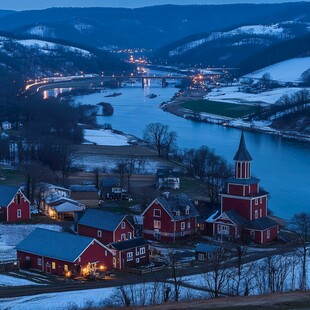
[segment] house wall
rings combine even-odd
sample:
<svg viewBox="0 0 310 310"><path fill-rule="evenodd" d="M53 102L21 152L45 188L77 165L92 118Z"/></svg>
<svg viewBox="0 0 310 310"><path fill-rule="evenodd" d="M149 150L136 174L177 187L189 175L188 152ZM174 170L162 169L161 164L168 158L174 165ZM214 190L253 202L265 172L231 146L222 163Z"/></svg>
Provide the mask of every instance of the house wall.
<svg viewBox="0 0 310 310"><path fill-rule="evenodd" d="M102 237L98 237L98 230L101 230L99 229L79 224L77 226L77 231L78 235L86 236L91 237L96 239L100 242L104 244L108 244L109 243L114 242L113 237L113 232L104 230L101 229L102 233Z"/></svg>
<svg viewBox="0 0 310 310"><path fill-rule="evenodd" d="M214 222L214 236L218 236L221 235L224 237L231 237L239 239L241 235L241 231L239 227L231 223L230 221L221 219L218 221ZM222 233L222 234L219 233L219 229L218 231L220 225L224 225L228 227L228 233L226 234Z"/></svg>
<svg viewBox="0 0 310 310"><path fill-rule="evenodd" d="M71 192L71 196L70 198L74 200L80 201L81 200L94 200L99 201L99 199L98 192L89 192L84 191L86 192Z"/></svg>
<svg viewBox="0 0 310 310"><path fill-rule="evenodd" d="M230 184L228 184L228 194L232 195L243 196L243 191L244 185Z"/></svg>
<svg viewBox="0 0 310 310"><path fill-rule="evenodd" d="M29 220L31 218L30 209L30 205L29 203L23 194L16 194L14 197L13 201L7 206L8 211L6 221L9 222L13 222ZM18 210L21 210L21 217L18 217L17 214ZM18 202L18 195L20 195L20 202Z"/></svg>
<svg viewBox="0 0 310 310"><path fill-rule="evenodd" d="M231 197L222 197L222 212L225 212L230 210L234 210L244 217L248 219L250 219L250 200L246 199L242 199Z"/></svg>
<svg viewBox="0 0 310 310"><path fill-rule="evenodd" d="M122 250L124 251L116 251L116 260L117 258L116 267L118 269L135 268L146 265L151 261L149 259L150 245L146 244L146 245L141 246L130 249ZM132 251L133 259L128 259L127 257L127 253L131 253ZM140 254L141 248L145 248L145 252L144 254Z"/></svg>
<svg viewBox="0 0 310 310"><path fill-rule="evenodd" d="M256 218L266 217L267 215L267 196L263 196L265 197L258 198L254 198L252 201L252 218L253 220L256 219L255 214L256 209L257 211L258 217ZM262 214L262 216L259 215ZM256 203L257 200L257 205ZM261 214L260 212L261 209Z"/></svg>
<svg viewBox="0 0 310 310"><path fill-rule="evenodd" d="M255 243L262 244L268 243L274 241L277 237L279 228L276 224L276 226L272 227L269 229L270 233L270 237L268 239L267 237L268 233L268 229L264 230L258 230L244 229L244 236L249 240L251 240L252 239ZM251 236L251 231L254 231L254 238L252 237Z"/></svg>
<svg viewBox="0 0 310 310"><path fill-rule="evenodd" d="M121 222L124 222L125 224L125 228L122 228L122 224L119 225L116 229L114 233L114 238L113 242L121 241L122 239L122 235L125 234L126 236L125 240L131 239L135 237L135 233L134 229L129 223L127 220L125 220ZM130 232L131 238L129 235Z"/></svg>

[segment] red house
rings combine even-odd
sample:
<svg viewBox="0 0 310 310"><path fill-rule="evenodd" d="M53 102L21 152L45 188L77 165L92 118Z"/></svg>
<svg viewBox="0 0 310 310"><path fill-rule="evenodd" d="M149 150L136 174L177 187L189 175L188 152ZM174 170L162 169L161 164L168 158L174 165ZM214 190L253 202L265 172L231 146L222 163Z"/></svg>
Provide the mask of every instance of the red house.
<svg viewBox="0 0 310 310"><path fill-rule="evenodd" d="M116 268L120 270L128 268L144 266L148 264L150 260L149 259L150 246L149 242L142 238L136 238L128 240L119 242L112 243L107 246L111 249L115 256L113 259L113 264L114 268Z"/></svg>
<svg viewBox="0 0 310 310"><path fill-rule="evenodd" d="M16 187L8 186L0 186L0 221L2 220L9 223L20 221L25 221L31 219L30 206L30 202L23 193L20 188Z"/></svg>
<svg viewBox="0 0 310 310"><path fill-rule="evenodd" d="M260 243L265 243L270 242L276 238L278 233L279 227L277 223L267 216L267 199L268 193L259 187L260 180L251 176L251 164L252 158L246 147L243 131L242 131L239 147L234 157L235 163L235 176L228 179L224 190L221 195L221 214L213 221L213 235L220 236L232 239L243 239Z"/></svg>
<svg viewBox="0 0 310 310"><path fill-rule="evenodd" d="M90 237L95 238L99 241L104 244L132 239L134 237L135 229L131 223L127 220L126 216L117 214L103 210L99 209L88 209L79 221L77 227L77 234Z"/></svg>
<svg viewBox="0 0 310 310"><path fill-rule="evenodd" d="M113 266L113 253L96 239L72 234L59 232L38 228L32 232L22 241L16 246L17 254L21 268L32 268L44 271L51 274L69 276L74 275L78 276L88 274L97 270L110 270Z"/></svg>
<svg viewBox="0 0 310 310"><path fill-rule="evenodd" d="M166 241L174 241L178 239L182 239L194 235L196 232L198 212L187 195L183 194L179 194L179 195L163 197L165 196L158 197L148 206L142 214L144 218L143 223L143 234L145 238Z"/></svg>

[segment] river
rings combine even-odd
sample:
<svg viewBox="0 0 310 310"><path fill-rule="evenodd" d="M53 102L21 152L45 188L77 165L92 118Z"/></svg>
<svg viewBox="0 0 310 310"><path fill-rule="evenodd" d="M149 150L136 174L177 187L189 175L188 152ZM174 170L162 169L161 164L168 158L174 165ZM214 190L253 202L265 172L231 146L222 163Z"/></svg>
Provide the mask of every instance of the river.
<svg viewBox="0 0 310 310"><path fill-rule="evenodd" d="M158 82L152 82L152 86L142 89L140 83L126 86L116 91L123 94L115 97L104 97L114 92L112 89L102 93L97 93L84 96L78 96L75 101L84 104L96 104L102 101L112 103L115 113L111 116L98 116L98 124L110 123L113 128L141 138L146 125L152 122L158 122L169 125L170 129L176 131L178 136L177 141L178 146L182 148L194 147L198 148L202 145L206 145L233 164L233 157L238 147L240 136L240 130L207 123L200 123L184 119L163 111L159 108L160 102L169 101L177 90L173 85L162 89ZM310 211L310 143L296 141L261 133L245 132L245 136L247 147L253 158L252 165L252 174L261 179L261 187L270 192L269 207L276 216L289 219L296 213ZM152 92L158 97L151 99L146 96Z"/></svg>

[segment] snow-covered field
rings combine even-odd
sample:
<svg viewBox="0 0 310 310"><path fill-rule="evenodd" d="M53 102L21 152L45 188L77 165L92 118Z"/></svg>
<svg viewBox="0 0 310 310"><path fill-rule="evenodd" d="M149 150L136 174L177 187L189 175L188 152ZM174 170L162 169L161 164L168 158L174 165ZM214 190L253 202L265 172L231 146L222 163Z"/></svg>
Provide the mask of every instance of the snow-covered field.
<svg viewBox="0 0 310 310"><path fill-rule="evenodd" d="M306 57L302 58L295 58L291 59L271 65L260 70L246 75L243 77L250 78L260 78L266 73L270 73L272 79L281 82L301 82L301 76L303 72L310 68L310 57Z"/></svg>
<svg viewBox="0 0 310 310"><path fill-rule="evenodd" d="M0 224L0 260L12 259L16 259L16 255L15 246L21 241L36 228L43 228L52 230L61 231L62 227L57 225L41 224L35 224L37 225L32 224L28 225L24 224Z"/></svg>
<svg viewBox="0 0 310 310"><path fill-rule="evenodd" d="M118 146L129 145L128 140L128 138L124 135L117 134L113 132L110 130L93 130L85 129L84 132L84 139L89 142L99 145L116 146Z"/></svg>
<svg viewBox="0 0 310 310"><path fill-rule="evenodd" d="M21 286L30 285L34 285L37 283L28 280L14 277L0 274L0 287L3 286ZM0 304L1 306L1 301Z"/></svg>
<svg viewBox="0 0 310 310"><path fill-rule="evenodd" d="M92 306L92 307L105 306L124 306L121 296L120 287L112 287L110 288L95 289L89 290L44 294L13 298L0 299L0 308L3 309L26 310L33 309L50 310L77 309L81 309ZM134 305L142 305L153 304L152 299L154 298L158 303L163 301L163 297L165 290L168 286L171 287L170 300L173 300L173 290L171 285L160 283L144 283L125 287L124 288L125 291L134 302ZM195 290L182 287L180 289L180 300L185 299L192 299L205 298L209 297L207 293L199 290Z"/></svg>
<svg viewBox="0 0 310 310"><path fill-rule="evenodd" d="M242 104L274 104L281 96L286 95L290 95L296 92L301 90L301 88L294 87L290 88L280 88L274 89L270 91L264 92L258 94L246 93L239 90L239 86L231 86L229 87L225 87L213 89L205 98L214 101L224 102L228 102Z"/></svg>

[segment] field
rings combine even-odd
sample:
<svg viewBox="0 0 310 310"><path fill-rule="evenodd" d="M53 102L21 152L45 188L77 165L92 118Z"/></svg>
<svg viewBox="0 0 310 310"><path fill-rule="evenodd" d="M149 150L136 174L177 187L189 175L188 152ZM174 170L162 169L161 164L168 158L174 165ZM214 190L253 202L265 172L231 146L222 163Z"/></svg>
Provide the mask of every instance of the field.
<svg viewBox="0 0 310 310"><path fill-rule="evenodd" d="M188 109L197 112L201 112L206 113L223 116L232 118L236 118L243 117L256 112L258 107L252 105L248 105L238 104L223 102L219 102L208 100L191 100L193 101L188 101L182 104L182 108Z"/></svg>

